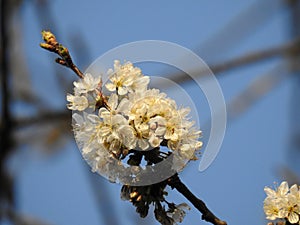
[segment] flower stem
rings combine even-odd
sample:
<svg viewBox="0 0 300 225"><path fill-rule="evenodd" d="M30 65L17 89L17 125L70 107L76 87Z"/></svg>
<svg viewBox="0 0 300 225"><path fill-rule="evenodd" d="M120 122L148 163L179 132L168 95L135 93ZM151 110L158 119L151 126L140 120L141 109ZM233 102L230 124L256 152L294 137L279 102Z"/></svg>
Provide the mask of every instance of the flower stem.
<svg viewBox="0 0 300 225"><path fill-rule="evenodd" d="M175 175L168 179L168 184L173 190L174 188L179 192L195 206L202 214L202 219L215 225L227 225L227 223L226 222L221 220L214 215L207 207L203 201L195 196L180 179L178 176L178 174L175 174Z"/></svg>
<svg viewBox="0 0 300 225"><path fill-rule="evenodd" d="M53 33L52 33L49 31L42 31L42 36L45 42L40 44L41 47L51 52L53 52L59 55L61 57L54 60L59 64L65 66L71 69L78 77L82 79L85 76L73 62L70 54L68 49L58 42L57 42L56 38Z"/></svg>

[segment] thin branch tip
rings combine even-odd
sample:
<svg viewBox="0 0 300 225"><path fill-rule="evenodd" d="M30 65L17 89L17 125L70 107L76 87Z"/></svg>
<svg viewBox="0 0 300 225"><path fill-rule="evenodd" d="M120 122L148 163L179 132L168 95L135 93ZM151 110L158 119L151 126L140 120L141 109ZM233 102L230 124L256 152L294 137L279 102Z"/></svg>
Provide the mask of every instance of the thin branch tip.
<svg viewBox="0 0 300 225"><path fill-rule="evenodd" d="M68 48L67 48L57 41L57 40L54 34L50 31L43 30L41 33L42 33L42 37L44 41L44 43L40 43L40 47L47 50L51 52L53 52L60 56L60 58L57 58L55 61L59 64L67 67L71 69L78 77L82 79L84 76L84 75L80 70L73 62L70 54Z"/></svg>

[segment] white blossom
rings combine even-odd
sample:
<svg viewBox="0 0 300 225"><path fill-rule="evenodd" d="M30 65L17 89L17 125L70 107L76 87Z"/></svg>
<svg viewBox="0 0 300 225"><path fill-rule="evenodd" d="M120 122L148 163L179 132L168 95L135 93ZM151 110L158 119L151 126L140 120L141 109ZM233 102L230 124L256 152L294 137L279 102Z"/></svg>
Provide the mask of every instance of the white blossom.
<svg viewBox="0 0 300 225"><path fill-rule="evenodd" d="M274 190L266 186L264 189L267 195L266 199L264 201L264 209L267 219L272 220L280 219L284 219L288 220L292 224L299 223L300 205L300 194L298 186L294 185L289 189L287 181L283 181L278 188Z"/></svg>
<svg viewBox="0 0 300 225"><path fill-rule="evenodd" d="M98 86L101 82L101 77L94 77L90 74L89 73L85 74L84 78L79 80L78 82L73 82L74 86L74 91L76 95L79 94L84 94L88 92L94 91Z"/></svg>

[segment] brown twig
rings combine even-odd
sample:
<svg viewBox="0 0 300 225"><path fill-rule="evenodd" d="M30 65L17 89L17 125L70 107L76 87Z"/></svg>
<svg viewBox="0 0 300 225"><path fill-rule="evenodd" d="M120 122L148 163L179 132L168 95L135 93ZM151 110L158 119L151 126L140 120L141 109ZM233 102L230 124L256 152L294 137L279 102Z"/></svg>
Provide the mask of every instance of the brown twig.
<svg viewBox="0 0 300 225"><path fill-rule="evenodd" d="M51 52L53 52L59 55L62 58L57 58L56 61L57 63L67 67L71 69L79 78L83 78L85 76L73 62L69 52L68 49L58 42L57 42L56 38L53 33L52 33L49 31L42 31L42 36L45 42L40 44L41 47Z"/></svg>
<svg viewBox="0 0 300 225"><path fill-rule="evenodd" d="M174 188L189 200L202 214L202 219L215 225L227 225L227 223L226 222L221 220L214 215L207 207L203 201L195 196L187 187L185 184L184 185L176 173L175 175L168 179L168 185L172 188Z"/></svg>

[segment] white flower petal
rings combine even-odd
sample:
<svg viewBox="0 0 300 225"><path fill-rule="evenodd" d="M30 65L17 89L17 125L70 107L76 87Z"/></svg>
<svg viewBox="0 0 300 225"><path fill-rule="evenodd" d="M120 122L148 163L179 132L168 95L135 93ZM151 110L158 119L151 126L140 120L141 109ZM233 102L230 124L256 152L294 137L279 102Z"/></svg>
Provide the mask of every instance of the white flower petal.
<svg viewBox="0 0 300 225"><path fill-rule="evenodd" d="M284 182L282 182L278 188L278 191L277 191L279 195L284 196L282 195L286 195L289 190L288 184L285 180Z"/></svg>
<svg viewBox="0 0 300 225"><path fill-rule="evenodd" d="M299 215L297 213L293 212L291 212L288 217L288 221L293 224L297 223L299 220Z"/></svg>

